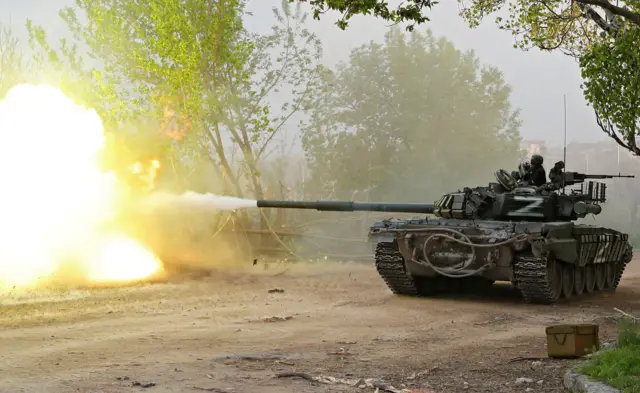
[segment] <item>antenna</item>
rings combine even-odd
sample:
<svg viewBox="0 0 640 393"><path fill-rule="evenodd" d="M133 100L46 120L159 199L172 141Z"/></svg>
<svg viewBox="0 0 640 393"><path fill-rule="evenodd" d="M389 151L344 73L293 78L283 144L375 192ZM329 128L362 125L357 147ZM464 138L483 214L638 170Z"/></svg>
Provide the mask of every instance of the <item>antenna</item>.
<svg viewBox="0 0 640 393"><path fill-rule="evenodd" d="M567 122L566 101L566 94L563 95L564 103L564 145L563 158L564 164L562 180L563 190L563 195L565 192L565 178L566 164L566 160L567 130Z"/></svg>

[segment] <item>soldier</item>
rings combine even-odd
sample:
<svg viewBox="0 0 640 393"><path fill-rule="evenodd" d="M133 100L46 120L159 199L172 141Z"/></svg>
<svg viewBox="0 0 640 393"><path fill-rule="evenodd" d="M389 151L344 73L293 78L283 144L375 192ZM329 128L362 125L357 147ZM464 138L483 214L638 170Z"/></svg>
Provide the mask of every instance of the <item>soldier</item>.
<svg viewBox="0 0 640 393"><path fill-rule="evenodd" d="M557 184L561 184L562 182L562 178L563 174L562 174L564 167L564 163L563 161L559 161L554 164L554 167L550 170L549 174L549 178L551 182Z"/></svg>
<svg viewBox="0 0 640 393"><path fill-rule="evenodd" d="M538 187L546 183L546 172L543 166L542 167L543 161L543 157L538 154L533 154L530 161L531 163L531 174L529 178L530 183Z"/></svg>

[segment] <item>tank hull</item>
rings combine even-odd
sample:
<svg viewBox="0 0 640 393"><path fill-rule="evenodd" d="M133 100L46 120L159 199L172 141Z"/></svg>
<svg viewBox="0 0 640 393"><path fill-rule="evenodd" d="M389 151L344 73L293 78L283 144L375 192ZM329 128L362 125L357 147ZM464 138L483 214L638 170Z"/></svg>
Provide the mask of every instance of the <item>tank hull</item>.
<svg viewBox="0 0 640 393"><path fill-rule="evenodd" d="M371 228L370 237L375 245L375 262L378 273L392 291L398 295L429 296L444 292L486 291L495 281L506 281L515 286L529 303L552 304L562 298L573 298L589 293L616 290L626 267L632 257L632 248L627 234L611 229L568 222L519 222L437 219L387 220L377 223Z"/></svg>

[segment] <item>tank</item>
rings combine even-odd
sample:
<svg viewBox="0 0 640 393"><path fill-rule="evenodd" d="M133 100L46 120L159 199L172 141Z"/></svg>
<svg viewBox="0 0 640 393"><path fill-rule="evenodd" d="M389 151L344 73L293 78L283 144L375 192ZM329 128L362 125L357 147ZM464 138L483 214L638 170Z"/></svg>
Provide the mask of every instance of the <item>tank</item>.
<svg viewBox="0 0 640 393"><path fill-rule="evenodd" d="M633 178L629 175L598 175L564 171L550 174L551 181L539 187L523 184L517 172L509 173L501 169L495 172L496 182L445 194L433 204L365 203L346 201L293 201L259 200L256 205L261 208L312 209L322 211L367 211L422 214L412 219L389 218L376 223L370 228L369 237L375 246L374 261L378 273L392 292L398 295L423 297L444 293L485 291L497 281L509 282L519 290L527 303L552 304L561 299L575 298L585 294L616 290L627 265L632 260L633 250L627 234L611 228L577 223L578 218L600 214L606 198L606 184L595 180L620 177Z"/></svg>

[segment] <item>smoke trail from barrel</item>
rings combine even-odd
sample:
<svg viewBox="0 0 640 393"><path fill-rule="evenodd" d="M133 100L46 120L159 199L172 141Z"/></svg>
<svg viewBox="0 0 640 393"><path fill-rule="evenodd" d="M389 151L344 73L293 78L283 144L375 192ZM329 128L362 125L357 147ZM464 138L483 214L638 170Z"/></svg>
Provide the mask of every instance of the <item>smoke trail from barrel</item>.
<svg viewBox="0 0 640 393"><path fill-rule="evenodd" d="M161 192L155 193L144 199L143 204L143 208L150 209L183 208L190 208L223 211L230 211L245 208L257 208L257 201L249 199L218 195L210 193L199 193L187 191L181 194L173 194Z"/></svg>

